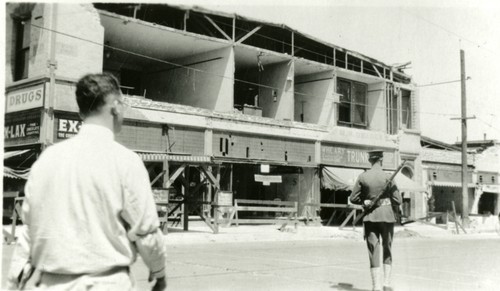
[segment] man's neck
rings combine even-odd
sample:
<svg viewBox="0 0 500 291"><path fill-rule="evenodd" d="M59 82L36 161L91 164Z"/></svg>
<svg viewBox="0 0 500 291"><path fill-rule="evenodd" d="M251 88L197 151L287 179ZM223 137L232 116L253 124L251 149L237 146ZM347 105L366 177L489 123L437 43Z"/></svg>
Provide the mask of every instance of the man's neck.
<svg viewBox="0 0 500 291"><path fill-rule="evenodd" d="M108 129L112 132L114 132L113 122L112 120L108 120L99 116L89 116L85 118L84 121L85 124L89 124L96 125L104 127Z"/></svg>

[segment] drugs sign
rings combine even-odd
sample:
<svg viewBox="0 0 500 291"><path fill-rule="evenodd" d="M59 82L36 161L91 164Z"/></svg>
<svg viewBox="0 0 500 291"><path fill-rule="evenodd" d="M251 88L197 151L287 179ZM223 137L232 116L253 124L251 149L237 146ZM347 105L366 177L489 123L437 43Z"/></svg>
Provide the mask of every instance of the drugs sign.
<svg viewBox="0 0 500 291"><path fill-rule="evenodd" d="M43 107L44 97L44 84L40 84L38 85L21 89L7 93L6 99L5 112L7 113L21 111L30 109Z"/></svg>

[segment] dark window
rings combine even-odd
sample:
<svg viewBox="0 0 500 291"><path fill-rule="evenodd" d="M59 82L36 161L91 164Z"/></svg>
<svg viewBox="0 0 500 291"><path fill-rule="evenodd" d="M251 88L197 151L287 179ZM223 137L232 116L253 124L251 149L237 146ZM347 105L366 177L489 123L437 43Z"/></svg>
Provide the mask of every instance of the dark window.
<svg viewBox="0 0 500 291"><path fill-rule="evenodd" d="M127 95L132 95L141 96L143 95L141 91L141 72L133 70L126 69L122 69L120 73L120 84L122 92Z"/></svg>
<svg viewBox="0 0 500 291"><path fill-rule="evenodd" d="M29 55L30 47L30 43L31 19L20 19L15 22L16 28L16 43L15 60L14 79L15 81L27 78L28 76Z"/></svg>
<svg viewBox="0 0 500 291"><path fill-rule="evenodd" d="M402 106L402 124L403 128L411 129L412 127L412 120L411 122L412 117L411 98L411 92L407 90L401 90L402 95L401 93L402 99L401 98Z"/></svg>
<svg viewBox="0 0 500 291"><path fill-rule="evenodd" d="M364 128L367 126L366 117L366 107L367 85L362 83L342 79L338 79L337 86L337 91L340 95L340 99L338 117L338 125L343 126Z"/></svg>

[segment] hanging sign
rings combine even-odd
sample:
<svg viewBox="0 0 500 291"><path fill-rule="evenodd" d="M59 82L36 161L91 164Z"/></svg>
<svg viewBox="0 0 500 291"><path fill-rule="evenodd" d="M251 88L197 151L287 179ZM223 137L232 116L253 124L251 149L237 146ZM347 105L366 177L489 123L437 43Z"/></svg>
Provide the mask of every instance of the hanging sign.
<svg viewBox="0 0 500 291"><path fill-rule="evenodd" d="M269 175L257 175L256 173L255 177L255 181L258 182L262 182L264 186L265 184L267 187L271 183L282 183L282 176L280 175L273 176Z"/></svg>

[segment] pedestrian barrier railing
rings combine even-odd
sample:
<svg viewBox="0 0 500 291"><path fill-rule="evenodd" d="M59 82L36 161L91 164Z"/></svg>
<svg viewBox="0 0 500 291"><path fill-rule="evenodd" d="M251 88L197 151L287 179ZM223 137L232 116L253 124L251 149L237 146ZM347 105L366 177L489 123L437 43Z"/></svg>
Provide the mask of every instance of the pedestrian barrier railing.
<svg viewBox="0 0 500 291"><path fill-rule="evenodd" d="M289 222L293 223L295 228L297 228L298 220L298 203L289 201L276 201L258 200L236 199L234 201L234 205L231 209L227 225L229 226L233 224L239 225L240 224L274 224L281 223L282 225L279 229L284 229ZM274 213L274 217L258 218L249 218L241 219L239 213L242 212L255 212Z"/></svg>
<svg viewBox="0 0 500 291"><path fill-rule="evenodd" d="M353 230L355 227L354 223L358 211L362 211L362 207L360 205L348 204L326 203L304 203L305 209L304 213L306 217L306 221L310 220L309 219L309 215L316 212L319 217L319 211L323 208L332 208L334 209L326 225L329 226L332 222L334 218L337 214L345 214L346 217L340 226L340 229L344 228L347 223L352 219L353 223Z"/></svg>

